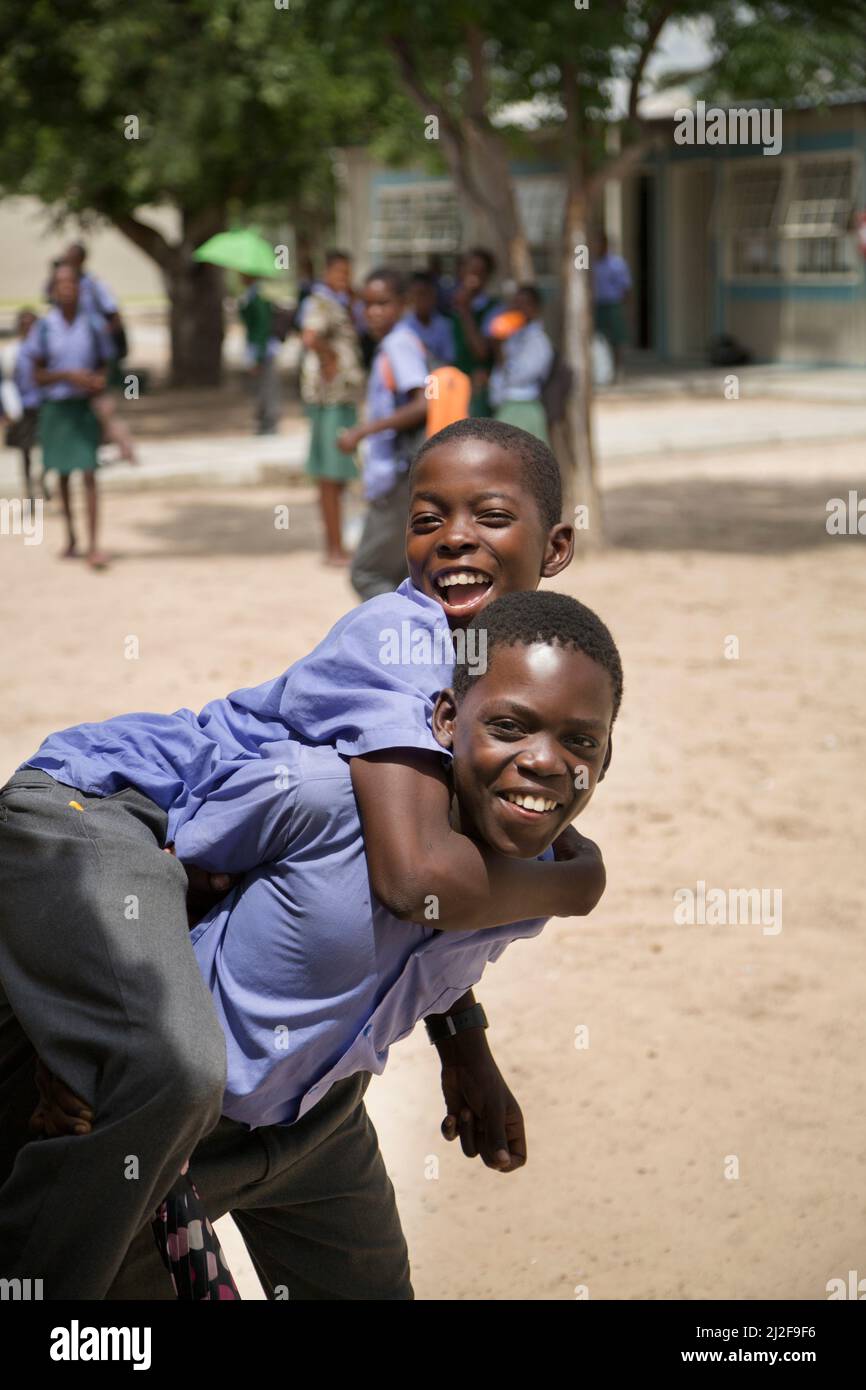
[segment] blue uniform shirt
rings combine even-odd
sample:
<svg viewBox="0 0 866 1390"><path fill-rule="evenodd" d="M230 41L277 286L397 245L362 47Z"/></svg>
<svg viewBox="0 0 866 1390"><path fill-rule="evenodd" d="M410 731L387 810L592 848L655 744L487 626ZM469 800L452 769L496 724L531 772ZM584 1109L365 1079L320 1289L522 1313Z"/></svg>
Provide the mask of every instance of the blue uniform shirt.
<svg viewBox="0 0 866 1390"><path fill-rule="evenodd" d="M393 747L411 747L444 753L430 731L429 720L438 690L449 684L454 665L450 631L440 605L415 589L407 578L396 592L379 596L346 613L312 652L272 680L213 701L197 713L185 708L171 714L135 713L72 727L50 735L24 766L40 767L61 782L95 795L108 795L132 785L169 813L168 838L174 839L179 828L244 760L257 758L268 744L294 736L316 743L328 743L347 756Z"/></svg>
<svg viewBox="0 0 866 1390"><path fill-rule="evenodd" d="M491 403L495 406L508 401L533 401L538 400L553 363L554 349L541 323L533 319L503 341L501 360L491 373L489 391Z"/></svg>
<svg viewBox="0 0 866 1390"><path fill-rule="evenodd" d="M270 746L267 757L248 763L224 783L177 835L177 855L208 868L247 873L243 881L193 930L191 941L227 1039L227 1083L222 1112L251 1126L292 1123L320 1100L332 1084L359 1071L383 1072L391 1044L409 1034L421 1016L445 1011L481 977L486 963L497 959L512 939L537 935L545 925L542 919L471 932L440 932L434 926L403 922L390 915L371 893L363 840L348 764L334 749L287 742Z"/></svg>
<svg viewBox="0 0 866 1390"><path fill-rule="evenodd" d="M97 370L113 357L114 349L112 341L104 326L104 321L87 313L79 304L78 312L70 324L56 305L49 309L44 317L34 324L20 349L26 360L25 371L39 362L52 371ZM84 398L89 394L65 380L39 387L43 399L53 401Z"/></svg>
<svg viewBox="0 0 866 1390"><path fill-rule="evenodd" d="M389 416L398 408L406 404L412 390L424 387L428 371L428 366L423 344L403 319L382 340L371 365L366 398L366 420L373 421ZM366 440L363 467L363 483L365 496L371 500L385 495L392 490L400 473L408 469L410 458L398 456L397 432L392 429L371 434Z"/></svg>
<svg viewBox="0 0 866 1390"><path fill-rule="evenodd" d="M409 311L404 316L403 321L419 338L437 365L447 365L453 363L455 355L455 344L453 324L451 319L440 313L434 313L428 323L423 323L414 312Z"/></svg>

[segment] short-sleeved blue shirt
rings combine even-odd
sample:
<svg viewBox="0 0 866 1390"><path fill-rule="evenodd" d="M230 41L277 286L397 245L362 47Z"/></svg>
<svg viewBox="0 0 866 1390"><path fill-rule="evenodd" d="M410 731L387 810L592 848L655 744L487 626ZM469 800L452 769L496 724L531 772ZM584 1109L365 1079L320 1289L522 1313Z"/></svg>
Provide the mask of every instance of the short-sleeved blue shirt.
<svg viewBox="0 0 866 1390"><path fill-rule="evenodd" d="M241 766L179 831L176 847L179 857L212 869L246 873L244 880L193 930L191 941L226 1037L228 1074L223 1113L252 1127L292 1123L319 1101L332 1084L359 1071L383 1072L391 1045L411 1032L421 1016L447 1011L514 939L540 933L544 919L467 932L439 931L435 925L399 921L371 893L362 832L347 761L333 749L288 741L271 745L266 756Z"/></svg>
<svg viewBox="0 0 866 1390"><path fill-rule="evenodd" d="M366 418L368 422L385 418L407 403L411 392L424 386L429 371L424 345L404 320L400 320L382 341L371 364L366 397ZM370 434L364 442L363 483L365 496L371 501L385 495L392 490L400 473L409 468L409 456L399 457L397 432L391 429Z"/></svg>
<svg viewBox="0 0 866 1390"><path fill-rule="evenodd" d="M168 839L174 839L179 828L242 762L261 756L269 744L292 737L318 744L330 744L347 757L393 747L410 747L445 754L430 732L430 717L438 692L450 683L454 656L447 621L439 604L414 588L407 578L396 592L375 597L344 615L313 651L275 679L210 702L198 714L186 708L170 714L134 713L72 727L50 735L24 765L43 769L57 780L94 795L108 795L132 785L169 813Z"/></svg>

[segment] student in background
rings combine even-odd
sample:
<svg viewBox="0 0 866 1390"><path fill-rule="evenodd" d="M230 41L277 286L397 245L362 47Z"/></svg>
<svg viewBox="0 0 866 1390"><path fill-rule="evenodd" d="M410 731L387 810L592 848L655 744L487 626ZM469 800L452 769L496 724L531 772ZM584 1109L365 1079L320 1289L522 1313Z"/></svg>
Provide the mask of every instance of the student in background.
<svg viewBox="0 0 866 1390"><path fill-rule="evenodd" d="M261 294L258 277L242 274L241 279L245 288L238 301L238 312L246 330L248 367L254 391L256 435L276 434L280 414L279 383L277 368L277 359L281 345L280 340L272 331L273 311L271 303Z"/></svg>
<svg viewBox="0 0 866 1390"><path fill-rule="evenodd" d="M435 279L431 272L419 271L413 273L410 279L408 293L408 310L403 320L418 336L436 365L451 365L454 361L456 351L453 321L437 310L437 288Z"/></svg>
<svg viewBox="0 0 866 1390"><path fill-rule="evenodd" d="M378 345L370 369L364 423L340 434L337 447L351 455L362 440L368 441L363 464L363 489L369 505L361 539L352 562L351 579L362 601L395 589L406 576L405 531L409 497L408 465L423 440L427 408L424 390L428 366L422 342L402 318L405 308L403 282L395 271L381 267L366 277L364 296L367 325Z"/></svg>
<svg viewBox="0 0 866 1390"><path fill-rule="evenodd" d="M83 472L87 506L88 536L87 560L92 569L103 569L108 559L97 547L98 509L96 481L97 453L102 434L101 423L91 407L92 398L105 390L107 364L111 361L112 344L101 320L88 316L79 303L79 277L73 266L63 263L56 271L52 287L53 308L33 325L22 350L32 364L35 383L43 391L39 412L39 432L43 453L43 468L58 471L68 539L63 558L77 557L78 552L70 499L70 481L72 472Z"/></svg>
<svg viewBox="0 0 866 1390"><path fill-rule="evenodd" d="M90 317L102 320L112 344L112 356L107 366L106 383L108 387L119 387L122 383L121 363L128 353L128 344L126 331L117 300L107 284L85 270L87 251L83 244L74 242L67 247L58 263L71 266L79 276L79 300L82 311ZM121 459L132 464L138 461L134 442L129 428L117 409L116 399L106 390L91 398L91 407L102 425L103 443L116 445Z"/></svg>
<svg viewBox="0 0 866 1390"><path fill-rule="evenodd" d="M537 288L529 283L519 287L512 300L509 310L493 318L490 327L496 361L490 380L490 398L496 418L523 429L549 444L546 416L541 398L542 389L550 373L554 358L554 349L541 323L541 299Z"/></svg>
<svg viewBox="0 0 866 1390"><path fill-rule="evenodd" d="M23 345L37 319L35 312L29 308L21 308L16 317L16 338L4 349L2 357L2 412L8 421L5 437L6 446L19 450L22 457L25 494L32 499L34 488L31 471L32 452L38 441L38 410L42 394L34 379L32 358L22 351ZM45 469L43 465L40 486L44 499L49 501L51 495L45 479Z"/></svg>
<svg viewBox="0 0 866 1390"><path fill-rule="evenodd" d="M306 471L317 482L326 543L326 564L345 567L351 560L342 543L342 496L346 483L358 476L353 458L340 450L336 441L341 433L357 425L357 402L363 382L363 369L351 294L351 261L346 253L334 250L327 253L323 280L314 283L305 299L300 317L304 355L301 367L301 393L310 422L311 429Z"/></svg>
<svg viewBox="0 0 866 1390"><path fill-rule="evenodd" d="M454 364L472 380L473 392L469 414L474 417L489 416L491 412L487 386L492 357L487 331L490 320L500 307L489 293L488 286L495 270L495 259L489 250L479 247L468 252L461 262L457 287L452 296L452 317L456 348Z"/></svg>
<svg viewBox="0 0 866 1390"><path fill-rule="evenodd" d="M617 382L623 379L623 351L628 339L628 334L624 306L633 286L628 266L624 258L610 250L608 238L603 232L599 237L592 269L596 329L609 343L614 356Z"/></svg>

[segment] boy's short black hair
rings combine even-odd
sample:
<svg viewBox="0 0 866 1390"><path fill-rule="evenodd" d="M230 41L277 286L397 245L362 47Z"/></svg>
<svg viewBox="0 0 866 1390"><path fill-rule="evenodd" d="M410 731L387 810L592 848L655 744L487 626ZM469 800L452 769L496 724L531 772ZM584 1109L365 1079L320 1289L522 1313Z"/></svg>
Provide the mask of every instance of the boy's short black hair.
<svg viewBox="0 0 866 1390"><path fill-rule="evenodd" d="M472 619L467 628L483 630L486 635L486 660L489 669L496 647L557 642L582 652L602 667L610 677L613 693L613 710L611 724L615 721L623 695L623 670L617 646L608 628L592 610L570 596L548 591L507 593L496 599ZM454 673L453 689L458 702L464 697L471 685L483 677L473 674L469 663L457 662Z"/></svg>
<svg viewBox="0 0 866 1390"><path fill-rule="evenodd" d="M325 260L325 267L327 268L339 261L351 262L351 254L341 249L333 248L326 251Z"/></svg>
<svg viewBox="0 0 866 1390"><path fill-rule="evenodd" d="M428 270L415 270L410 277L410 285L422 285L432 290L436 290L436 278L432 272Z"/></svg>
<svg viewBox="0 0 866 1390"><path fill-rule="evenodd" d="M478 258L484 261L487 270L488 276L492 276L496 269L496 260L494 255L489 249L479 246L473 246L466 253L466 259L474 257Z"/></svg>
<svg viewBox="0 0 866 1390"><path fill-rule="evenodd" d="M524 485L536 500L544 529L548 531L560 522L562 509L562 486L559 466L549 447L535 436L517 427L495 419L483 417L471 417L454 422L427 439L418 450L411 465L413 473L426 452L441 445L466 439L479 439L488 442L517 457L520 463Z"/></svg>
<svg viewBox="0 0 866 1390"><path fill-rule="evenodd" d="M542 296L537 286L532 283L525 283L518 286L518 292L531 298L537 308L541 308L542 304Z"/></svg>
<svg viewBox="0 0 866 1390"><path fill-rule="evenodd" d="M375 281L380 281L389 286L396 298L403 298L405 293L405 282L400 272L389 267L379 267L369 272L364 281L366 286Z"/></svg>

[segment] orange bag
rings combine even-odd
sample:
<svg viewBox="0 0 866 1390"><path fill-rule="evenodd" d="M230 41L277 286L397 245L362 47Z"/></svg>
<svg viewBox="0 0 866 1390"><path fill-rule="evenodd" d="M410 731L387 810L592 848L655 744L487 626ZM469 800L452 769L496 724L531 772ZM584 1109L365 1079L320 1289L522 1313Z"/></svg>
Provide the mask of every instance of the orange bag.
<svg viewBox="0 0 866 1390"><path fill-rule="evenodd" d="M515 310L507 310L500 313L490 322L488 330L490 337L497 340L504 340L526 325L527 320L523 314Z"/></svg>
<svg viewBox="0 0 866 1390"><path fill-rule="evenodd" d="M433 370L428 376L425 392L427 400L426 434L428 438L450 424L467 417L471 398L471 382L468 375L454 366L443 366Z"/></svg>

